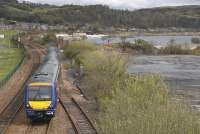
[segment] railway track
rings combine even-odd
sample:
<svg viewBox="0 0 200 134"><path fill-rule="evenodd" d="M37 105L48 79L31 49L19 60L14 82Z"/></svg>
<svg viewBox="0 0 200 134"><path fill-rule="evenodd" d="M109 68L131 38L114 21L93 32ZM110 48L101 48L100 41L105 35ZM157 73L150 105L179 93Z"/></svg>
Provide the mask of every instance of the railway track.
<svg viewBox="0 0 200 134"><path fill-rule="evenodd" d="M51 121L49 122L40 122L42 123L38 122L30 123L28 128L25 133L26 134L38 133L45 134L49 134L50 132L50 128L49 130Z"/></svg>
<svg viewBox="0 0 200 134"><path fill-rule="evenodd" d="M80 87L78 84L74 84L79 91L80 93L84 98L84 99L89 100L87 96L86 96L84 92Z"/></svg>
<svg viewBox="0 0 200 134"><path fill-rule="evenodd" d="M4 134L6 131L8 127L15 117L19 110L23 108L23 104L22 106L23 103L18 100L23 98L23 96L21 92L20 94L14 97L14 98L6 107L2 112L0 115L0 134Z"/></svg>
<svg viewBox="0 0 200 134"><path fill-rule="evenodd" d="M46 55L47 53L47 48L44 47L39 45L32 45L37 49L39 49L42 54Z"/></svg>
<svg viewBox="0 0 200 134"><path fill-rule="evenodd" d="M20 90L17 93L6 106L2 111L0 114L0 134L4 134L7 130L7 129L14 119L17 114L23 107L23 91L25 84L28 80L28 78L24 83L22 87L19 87ZM41 60L40 61L40 56L41 56L38 51L32 51L32 58L33 62L32 60L33 65L31 67L31 72L29 76L29 78L38 66L39 65Z"/></svg>
<svg viewBox="0 0 200 134"><path fill-rule="evenodd" d="M94 126L90 120L82 109L79 105L74 98L62 98L61 96L60 101L60 103L63 108L65 111L71 122L75 132L77 133L75 134L97 134L97 132Z"/></svg>
<svg viewBox="0 0 200 134"><path fill-rule="evenodd" d="M70 121L70 123L73 127L73 131L77 134L97 134L97 132L94 126L83 110L76 101L75 99L68 97L64 97L66 98L60 98L60 104L65 112ZM0 114L0 134L6 133L7 129L11 126L10 125L16 117L23 109L23 87L21 87L21 89ZM39 133L50 134L51 132L51 123L52 121L45 123L42 124L34 123L29 122L26 131L27 134L35 133ZM41 48L36 46L31 45L30 48L32 48L32 61L33 59L32 74L36 68L37 70L38 65L42 62L41 57L46 54L46 50L41 52ZM24 83L25 84L28 80Z"/></svg>
<svg viewBox="0 0 200 134"><path fill-rule="evenodd" d="M47 49L46 48L39 45L27 45L31 48L34 49L40 53L42 55L46 55L47 53Z"/></svg>

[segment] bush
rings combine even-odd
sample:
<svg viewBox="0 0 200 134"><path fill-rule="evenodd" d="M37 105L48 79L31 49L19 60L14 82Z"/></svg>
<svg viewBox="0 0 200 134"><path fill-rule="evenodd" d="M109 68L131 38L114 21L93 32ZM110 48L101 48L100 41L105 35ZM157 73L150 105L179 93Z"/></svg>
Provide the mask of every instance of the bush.
<svg viewBox="0 0 200 134"><path fill-rule="evenodd" d="M198 46L198 47L193 50L192 49L192 54L195 55L196 55L200 56L200 46Z"/></svg>
<svg viewBox="0 0 200 134"><path fill-rule="evenodd" d="M48 44L49 43L56 43L56 39L57 41L55 34L51 32L50 32L45 35L44 36L41 41L41 44L44 45Z"/></svg>
<svg viewBox="0 0 200 134"><path fill-rule="evenodd" d="M143 76L137 76L133 78L129 78L122 82L120 81L116 82L112 89L112 95L111 99L107 97L107 99L103 98L101 101L102 111L99 115L98 122L99 133L104 134L196 134L200 132L200 126L199 117L196 112L192 111L189 106L182 104L178 102L171 101L167 91L167 89L163 81L159 76L149 75Z"/></svg>
<svg viewBox="0 0 200 134"><path fill-rule="evenodd" d="M74 42L70 42L69 45L68 43L64 49L65 54L66 58L72 59L73 57L81 54L95 50L96 50L96 46L93 44L89 42L85 41L72 41Z"/></svg>
<svg viewBox="0 0 200 134"><path fill-rule="evenodd" d="M200 38L195 38L195 37L191 39L191 42L194 44L200 44Z"/></svg>
<svg viewBox="0 0 200 134"><path fill-rule="evenodd" d="M94 97L98 96L100 98L106 95L106 96L110 96L109 95L112 90L110 90L112 87L115 81L119 80L124 78L126 74L125 75L126 69L126 64L127 62L125 57L116 52L112 52L108 53L103 51L95 51L86 55L83 61L85 75L81 81L82 84L87 85L87 89L90 94L89 96L93 96Z"/></svg>
<svg viewBox="0 0 200 134"><path fill-rule="evenodd" d="M96 50L96 46L90 43L91 42L83 41L73 41L75 42L71 42L67 45L66 46L64 49L64 53L66 58L69 60L70 60L72 66L74 66L78 67L79 70L82 63L83 55L86 53L90 53L88 52Z"/></svg>
<svg viewBox="0 0 200 134"><path fill-rule="evenodd" d="M139 39L135 41L135 43L124 42L124 43L120 45L123 49L128 48L130 48L138 52L138 53L145 54L155 54L157 49L151 44L150 44L147 42L143 40Z"/></svg>
<svg viewBox="0 0 200 134"><path fill-rule="evenodd" d="M180 45L175 45L171 44L167 46L158 50L160 51L157 53L162 54L173 54L177 55L184 54L191 54L191 50L188 48L184 48Z"/></svg>

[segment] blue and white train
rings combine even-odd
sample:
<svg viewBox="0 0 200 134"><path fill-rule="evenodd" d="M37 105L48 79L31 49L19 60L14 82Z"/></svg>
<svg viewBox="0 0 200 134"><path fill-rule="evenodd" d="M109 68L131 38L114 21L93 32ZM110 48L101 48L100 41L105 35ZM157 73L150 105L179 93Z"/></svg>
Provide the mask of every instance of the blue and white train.
<svg viewBox="0 0 200 134"><path fill-rule="evenodd" d="M48 120L55 116L55 113L58 101L58 77L60 68L59 63L57 51L57 48L53 47L50 47L46 56L43 63L42 64L34 74L31 79L27 84L25 88L24 97L24 105L27 116L32 120L43 119L48 119Z"/></svg>

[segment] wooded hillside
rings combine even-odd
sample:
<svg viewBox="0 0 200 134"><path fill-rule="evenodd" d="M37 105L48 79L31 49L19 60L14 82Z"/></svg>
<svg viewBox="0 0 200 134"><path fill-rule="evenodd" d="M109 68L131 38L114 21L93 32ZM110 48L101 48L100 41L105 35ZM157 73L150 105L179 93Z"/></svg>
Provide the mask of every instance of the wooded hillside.
<svg viewBox="0 0 200 134"><path fill-rule="evenodd" d="M28 22L33 22L49 24L51 25L62 24L66 25L71 24L77 24L81 26L87 25L93 25L121 27L129 27L146 28L165 27L163 28L172 27L197 28L200 28L200 6L194 6L172 7L159 8L136 10L137 11L119 10L111 9L107 6L98 5L84 6L70 5L60 6L62 7L54 6L37 4L31 3L33 4L9 2L11 3L5 3L0 5L0 18L3 18L9 20ZM1 1L8 1L6 0L0 0ZM16 0L9 0L14 1Z"/></svg>

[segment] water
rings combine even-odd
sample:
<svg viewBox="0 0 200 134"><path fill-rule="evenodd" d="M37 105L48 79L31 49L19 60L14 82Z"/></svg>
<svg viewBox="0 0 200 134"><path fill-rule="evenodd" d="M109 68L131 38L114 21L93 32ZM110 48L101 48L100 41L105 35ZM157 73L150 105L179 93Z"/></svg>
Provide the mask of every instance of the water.
<svg viewBox="0 0 200 134"><path fill-rule="evenodd" d="M195 37L200 38L199 36L130 36L126 38L126 41L129 42L133 42L138 39L142 39L156 46L163 46L169 44L171 40L174 40L174 43L177 44L184 44L182 45L192 44L191 39ZM102 37L104 38L96 37L88 37L88 40L93 42L99 45L104 44L108 44L108 42L111 43L118 43L122 42L121 38L119 37Z"/></svg>
<svg viewBox="0 0 200 134"><path fill-rule="evenodd" d="M200 57L198 56L185 55L177 56L171 55L173 56L134 56L130 58L130 61L128 67L128 73L133 74L155 73L156 73L160 74L169 80L176 82L177 86L172 88L177 88L178 85L178 89L185 90L195 89L200 90Z"/></svg>
<svg viewBox="0 0 200 134"><path fill-rule="evenodd" d="M129 74L137 74L154 73L159 74L165 78L169 84L170 88L177 93L184 93L185 96L189 97L192 101L192 105L196 106L198 102L199 105L200 103L200 56L182 55L177 56L173 55L169 55L171 56L131 56L129 59L128 70L127 70Z"/></svg>

